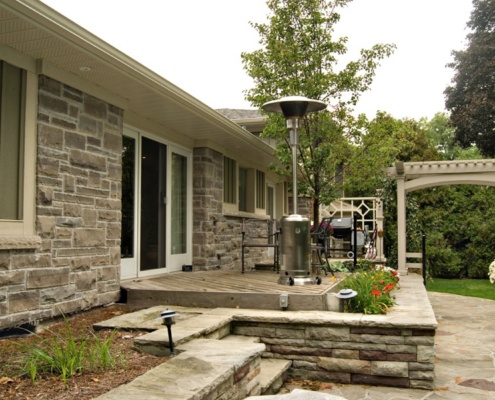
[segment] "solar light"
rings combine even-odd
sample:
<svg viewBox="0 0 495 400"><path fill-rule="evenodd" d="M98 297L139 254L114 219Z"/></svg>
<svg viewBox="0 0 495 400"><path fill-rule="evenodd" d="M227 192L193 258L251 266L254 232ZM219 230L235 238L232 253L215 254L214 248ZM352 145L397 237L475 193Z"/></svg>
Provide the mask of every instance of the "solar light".
<svg viewBox="0 0 495 400"><path fill-rule="evenodd" d="M340 290L336 295L337 298L339 298L339 312L344 312L345 306L349 306L348 305L349 300L357 296L357 292L351 289L347 288Z"/></svg>

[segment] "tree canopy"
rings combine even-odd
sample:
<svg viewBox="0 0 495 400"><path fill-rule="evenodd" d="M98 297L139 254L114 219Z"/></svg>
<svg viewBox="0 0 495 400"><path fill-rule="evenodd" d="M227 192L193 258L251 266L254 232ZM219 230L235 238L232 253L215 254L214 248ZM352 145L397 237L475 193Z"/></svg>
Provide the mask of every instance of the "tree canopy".
<svg viewBox="0 0 495 400"><path fill-rule="evenodd" d="M495 69L495 0L473 0L473 10L467 26L471 31L467 36L467 47L463 50L453 52L454 61L448 65L455 70L455 74L451 84L445 91L446 107L450 112L450 119L456 130L455 138L464 147L469 147L474 144L479 148L482 155L491 157L495 156Z"/></svg>
<svg viewBox="0 0 495 400"><path fill-rule="evenodd" d="M347 37L333 38L334 25L340 20L338 9L347 5L352 0L267 0L269 11L267 23L252 23L253 28L259 32L261 49L241 55L244 67L254 82L254 87L246 91L246 98L253 106L260 107L265 102L286 96L299 95L326 102L329 106L326 111L310 114L305 117L299 133L298 157L299 179L299 190L314 199L314 221L318 220L318 211L320 202L328 204L339 195L335 183L336 172L342 170L349 162L355 151L355 147L362 144L364 117L354 117L352 111L362 93L369 89L380 60L391 55L395 47L391 44L378 44L369 49L361 49L360 58L343 66L339 64L339 57L347 52ZM283 165L275 168L281 175L291 175L291 154L288 135L283 118L277 115L269 115L269 121L264 131L264 136L277 139L276 154Z"/></svg>

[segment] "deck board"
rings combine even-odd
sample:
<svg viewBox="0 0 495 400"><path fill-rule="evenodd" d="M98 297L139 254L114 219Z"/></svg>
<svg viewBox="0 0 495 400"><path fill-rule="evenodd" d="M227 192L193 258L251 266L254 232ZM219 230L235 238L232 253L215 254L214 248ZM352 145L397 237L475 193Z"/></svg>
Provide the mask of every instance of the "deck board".
<svg viewBox="0 0 495 400"><path fill-rule="evenodd" d="M323 282L319 285L299 285L291 286L278 283L279 275L272 271L247 271L243 274L239 271L213 270L215 271L175 272L149 278L143 278L121 281L122 292L126 302L131 306L138 308L160 305L170 305L192 307L215 308L220 307L266 309L280 310L280 296L283 292L289 295L289 310L327 310L327 293L334 290L345 274L336 274L337 280L332 280L330 276L321 276Z"/></svg>
<svg viewBox="0 0 495 400"><path fill-rule="evenodd" d="M277 284L279 275L271 271L247 271L243 274L238 271L229 271L218 270L214 271L177 272L166 274L151 278L144 278L122 281L121 285L123 289L134 290L174 290L198 292L224 292L247 293L279 293L324 294L335 285L330 276L322 276L322 285L314 285L293 286Z"/></svg>

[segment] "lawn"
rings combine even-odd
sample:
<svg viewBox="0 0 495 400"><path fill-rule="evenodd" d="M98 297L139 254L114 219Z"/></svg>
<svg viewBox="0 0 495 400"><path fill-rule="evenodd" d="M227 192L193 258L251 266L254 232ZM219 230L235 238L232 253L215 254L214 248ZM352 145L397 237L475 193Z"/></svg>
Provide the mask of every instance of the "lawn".
<svg viewBox="0 0 495 400"><path fill-rule="evenodd" d="M495 300L495 284L491 284L489 280L477 279L446 279L434 278L427 281L427 285L426 286L428 291L455 294L464 296L484 298L486 299Z"/></svg>

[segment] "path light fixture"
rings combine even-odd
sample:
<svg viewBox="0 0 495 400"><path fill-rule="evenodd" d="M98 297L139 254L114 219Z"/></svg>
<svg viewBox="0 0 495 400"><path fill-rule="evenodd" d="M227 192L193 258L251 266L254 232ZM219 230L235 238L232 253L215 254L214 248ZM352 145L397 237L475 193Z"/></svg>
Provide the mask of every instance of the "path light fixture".
<svg viewBox="0 0 495 400"><path fill-rule="evenodd" d="M320 284L322 278L311 279L311 250L310 219L297 214L298 210L297 169L297 158L298 130L301 126L302 118L308 113L324 110L327 106L323 101L309 99L302 96L289 96L263 104L262 109L267 112L282 114L286 120L286 126L290 133L290 145L292 149L293 201L293 214L282 219L281 224L282 237L281 246L281 256L280 275L278 283L282 284L295 285Z"/></svg>
<svg viewBox="0 0 495 400"><path fill-rule="evenodd" d="M168 335L169 341L168 339L169 344L170 356L173 357L176 355L175 353L171 327L175 322L174 318L179 315L175 312L176 311L166 309L168 310L161 312L160 317L156 318L156 320L160 320L163 319L163 325L167 326Z"/></svg>
<svg viewBox="0 0 495 400"><path fill-rule="evenodd" d="M348 307L349 300L357 296L357 292L351 289L347 288L340 290L336 295L336 296L339 300L339 312L344 312Z"/></svg>

